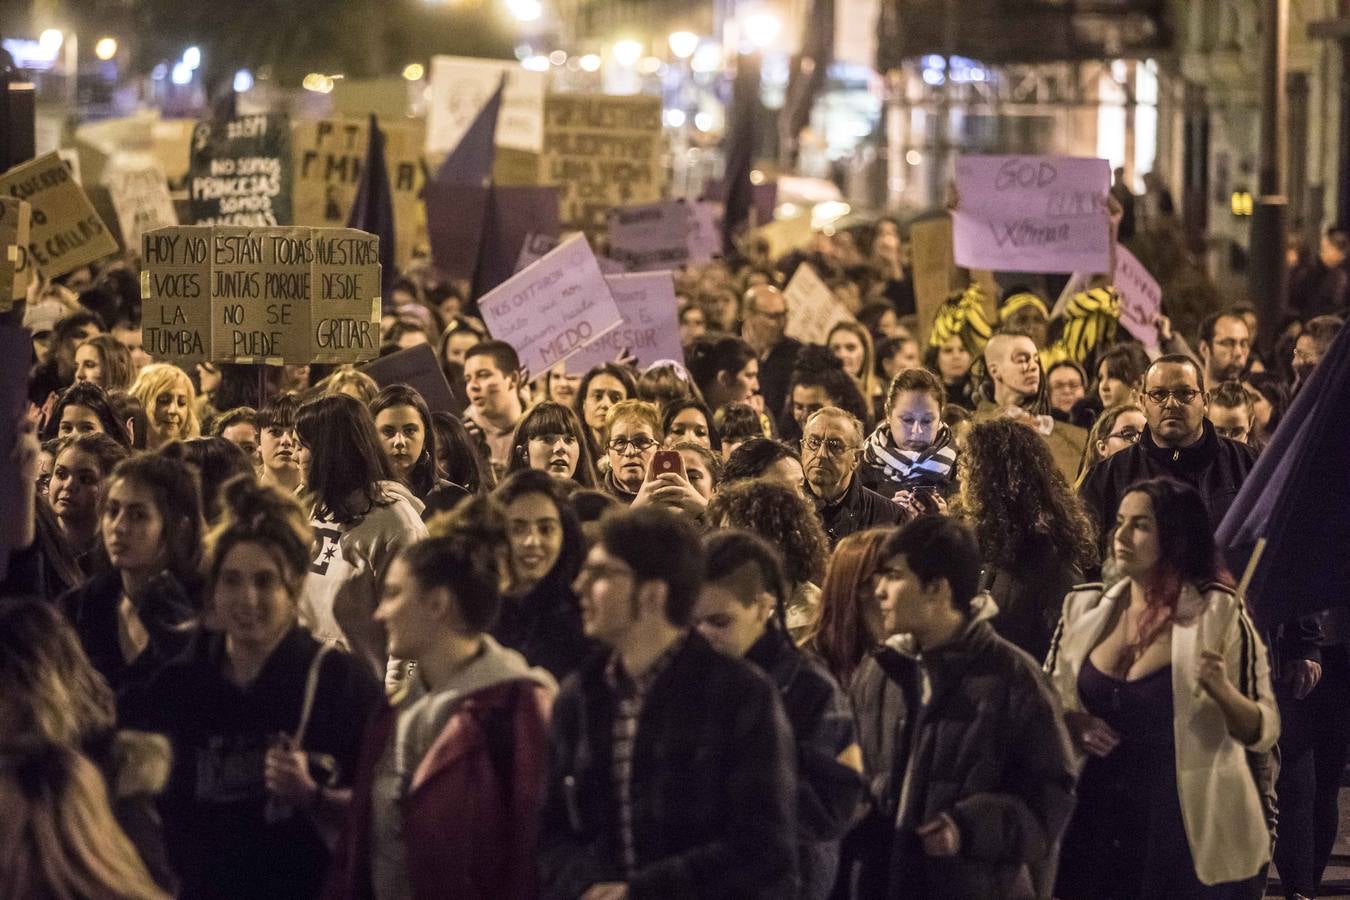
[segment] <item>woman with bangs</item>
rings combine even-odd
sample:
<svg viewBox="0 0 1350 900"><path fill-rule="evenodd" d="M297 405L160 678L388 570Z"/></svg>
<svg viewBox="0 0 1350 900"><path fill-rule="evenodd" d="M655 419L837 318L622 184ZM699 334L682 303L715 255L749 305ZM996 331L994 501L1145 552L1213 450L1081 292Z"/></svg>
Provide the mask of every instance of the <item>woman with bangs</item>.
<svg viewBox="0 0 1350 900"><path fill-rule="evenodd" d="M196 392L190 379L185 372L172 364L156 363L147 366L141 370L129 393L139 401L147 413L150 425L146 443L148 450L156 450L176 440L184 440L200 436L200 426L196 411Z"/></svg>
<svg viewBox="0 0 1350 900"><path fill-rule="evenodd" d="M565 481L569 480L583 488L596 488L599 483L591 450L580 420L571 408L556 402L546 401L538 404L528 411L517 425L506 472L508 476L516 472L531 469L544 471L555 478Z"/></svg>
<svg viewBox="0 0 1350 900"><path fill-rule="evenodd" d="M369 405L378 435L390 463L399 479L424 505L423 518L428 519L437 512L450 510L461 500L471 494L467 489L446 479L441 464L436 431L429 408L421 394L409 385L395 384L384 388Z"/></svg>
<svg viewBox="0 0 1350 900"><path fill-rule="evenodd" d="M628 368L612 363L608 363L591 369L584 377L577 390L573 410L586 428L591 454L595 459L600 460L605 446L605 434L606 420L610 409L622 401L635 399L637 394L636 378Z"/></svg>

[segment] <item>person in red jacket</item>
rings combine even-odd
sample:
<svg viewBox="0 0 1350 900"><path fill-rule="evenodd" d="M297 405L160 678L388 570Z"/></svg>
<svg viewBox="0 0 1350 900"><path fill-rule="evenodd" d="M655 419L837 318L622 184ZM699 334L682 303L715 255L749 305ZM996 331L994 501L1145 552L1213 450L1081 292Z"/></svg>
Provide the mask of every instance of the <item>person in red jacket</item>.
<svg viewBox="0 0 1350 900"><path fill-rule="evenodd" d="M375 616L388 631L390 654L412 662L398 694L371 722L356 777L349 826L341 841L328 897L415 900L426 898L528 900L537 896L536 843L545 776L548 718L556 684L546 670L530 668L519 654L503 647L486 634L499 608L500 548L506 544L504 520L498 504L487 497L462 503L442 536L428 538L405 549L392 563Z"/></svg>

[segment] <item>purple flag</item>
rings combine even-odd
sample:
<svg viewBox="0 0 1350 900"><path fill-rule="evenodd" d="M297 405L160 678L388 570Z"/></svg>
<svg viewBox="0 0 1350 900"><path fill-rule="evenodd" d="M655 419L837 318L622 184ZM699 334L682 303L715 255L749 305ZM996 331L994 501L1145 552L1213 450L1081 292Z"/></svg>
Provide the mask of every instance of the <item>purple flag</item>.
<svg viewBox="0 0 1350 900"><path fill-rule="evenodd" d="M504 75L497 89L477 115L457 146L447 156L424 192L429 239L433 262L442 275L452 279L474 280L487 215L492 173L495 157L495 134L505 83Z"/></svg>
<svg viewBox="0 0 1350 900"><path fill-rule="evenodd" d="M1350 465L1350 329L1343 329L1295 400L1218 528L1216 539L1234 573L1242 573L1259 539L1266 542L1247 592L1254 615L1266 627L1303 615L1350 602Z"/></svg>
<svg viewBox="0 0 1350 900"><path fill-rule="evenodd" d="M377 118L373 113L370 117L370 130L368 148L357 191L346 227L359 229L379 237L379 253L382 275L382 295L386 304L390 302L392 287L398 274L395 262L395 222L392 197L385 157L385 138L378 126Z"/></svg>
<svg viewBox="0 0 1350 900"><path fill-rule="evenodd" d="M491 188L473 286L473 298L481 297L515 274L516 264L528 236L532 234L556 238L560 236L560 216L558 190L555 186L495 186Z"/></svg>

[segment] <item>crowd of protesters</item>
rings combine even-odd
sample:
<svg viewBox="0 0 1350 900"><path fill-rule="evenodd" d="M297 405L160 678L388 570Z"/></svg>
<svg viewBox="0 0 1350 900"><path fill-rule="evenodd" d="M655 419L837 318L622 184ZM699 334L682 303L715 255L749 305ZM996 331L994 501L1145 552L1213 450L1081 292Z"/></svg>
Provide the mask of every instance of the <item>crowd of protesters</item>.
<svg viewBox="0 0 1350 900"><path fill-rule="evenodd" d="M382 353L430 344L451 387L452 404L435 410L408 384L378 385L356 367L176 365L143 352L135 265L121 261L35 287L25 308L34 354L16 462L26 487L15 515L21 536L0 589L0 897L257 898L1259 898L1274 862L1287 897L1315 897L1338 829L1336 798L1350 743L1350 625L1328 613L1257 632L1212 536L1281 418L1340 329L1347 301L1344 233L1331 233L1318 263L1297 278L1299 304L1275 356L1259 357L1249 307L1222 308L1201 321L1191 342L1160 317L1156 347L1144 348L1119 323L1119 295L1103 275L1063 299L1017 284L990 298L977 281L950 296L921 335L901 228L885 219L771 261L763 250L674 273L685 359L526 373L512 345L492 339L466 298L414 265L386 300ZM787 279L809 260L853 318L813 345L788 336Z"/></svg>

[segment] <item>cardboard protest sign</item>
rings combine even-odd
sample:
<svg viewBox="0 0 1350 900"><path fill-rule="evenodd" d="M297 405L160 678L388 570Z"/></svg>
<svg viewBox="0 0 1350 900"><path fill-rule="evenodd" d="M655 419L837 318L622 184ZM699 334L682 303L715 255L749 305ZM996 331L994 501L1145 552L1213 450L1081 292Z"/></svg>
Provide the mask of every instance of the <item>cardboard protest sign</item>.
<svg viewBox="0 0 1350 900"><path fill-rule="evenodd" d="M182 366L206 360L210 357L211 335L210 277L211 273L211 226L175 226L155 230L143 235L141 251L142 337L144 350L159 361L169 361Z"/></svg>
<svg viewBox="0 0 1350 900"><path fill-rule="evenodd" d="M855 321L854 317L836 300L831 290L808 263L801 263L795 271L784 292L788 307L788 321L785 334L806 343L826 344L831 329L841 321Z"/></svg>
<svg viewBox="0 0 1350 900"><path fill-rule="evenodd" d="M1102 159L1070 157L962 156L956 163L956 182L961 204L953 213L955 262L968 268L1018 272L1105 272L1109 268L1110 228L1107 198L1110 185L1109 161Z"/></svg>
<svg viewBox="0 0 1350 900"><path fill-rule="evenodd" d="M695 265L706 263L721 255L722 249L721 226L721 204L709 201L699 201L690 206L690 231L688 237L688 262Z"/></svg>
<svg viewBox="0 0 1350 900"><path fill-rule="evenodd" d="M115 157L104 172L104 182L109 192L121 232L124 246L129 249L140 250L144 233L160 228L179 225L164 172L153 158L142 154L123 154Z"/></svg>
<svg viewBox="0 0 1350 900"><path fill-rule="evenodd" d="M650 204L612 209L608 215L609 252L612 259L623 264L628 271L637 272L667 270L687 264L690 253L690 234L693 224L689 205L681 199Z"/></svg>
<svg viewBox="0 0 1350 900"><path fill-rule="evenodd" d="M596 232L604 228L609 208L660 201L665 188L666 171L663 159L662 110L659 96L551 95L546 99L544 145L540 165L540 182L559 186L563 226Z"/></svg>
<svg viewBox="0 0 1350 900"><path fill-rule="evenodd" d="M429 80L430 97L427 107L426 151L431 154L445 154L456 147L480 110L497 88L503 73L507 76L502 108L495 131L496 144L501 147L537 154L542 151L544 140L544 107L548 74L523 69L517 62L509 61L434 55L431 61Z"/></svg>
<svg viewBox="0 0 1350 900"><path fill-rule="evenodd" d="M370 359L379 352L380 274L378 237L357 230L286 227L249 229L229 226L183 226L157 230L144 237L142 336L146 347L153 355L180 363L208 359L215 362L278 364L345 363Z"/></svg>
<svg viewBox="0 0 1350 900"><path fill-rule="evenodd" d="M814 233L810 213L805 213L791 218L775 220L751 232L752 238L760 238L768 242L770 257L776 259L795 249L804 247L810 243ZM720 226L719 227L718 248L721 249Z"/></svg>
<svg viewBox="0 0 1350 900"><path fill-rule="evenodd" d="M247 116L226 121L203 121L198 123L193 132L188 181L190 210L195 225L271 226L292 224L292 189L291 138L288 118L283 113Z"/></svg>
<svg viewBox="0 0 1350 900"><path fill-rule="evenodd" d="M1158 337L1156 322L1161 311L1162 291L1158 282L1129 250L1122 245L1116 245L1116 260L1115 285L1120 295L1120 323L1147 348L1158 348Z"/></svg>
<svg viewBox="0 0 1350 900"><path fill-rule="evenodd" d="M369 143L369 120L353 118L330 118L293 123L291 135L294 176L293 208L294 224L321 227L341 227L347 222L357 191ZM426 129L420 122L381 121L379 126L385 137L385 156L397 224L395 260L401 267L412 259L414 248L426 240L426 224L420 196L429 178L423 151Z"/></svg>
<svg viewBox="0 0 1350 900"><path fill-rule="evenodd" d="M29 279L28 251L31 217L31 207L27 202L8 197L0 196L0 312L6 312L12 308L14 303L25 298Z"/></svg>
<svg viewBox="0 0 1350 900"><path fill-rule="evenodd" d="M623 320L585 236L576 234L480 299L479 308L492 336L511 344L532 376L538 376L579 352L582 347L621 325Z"/></svg>
<svg viewBox="0 0 1350 900"><path fill-rule="evenodd" d="M926 345L936 314L957 283L953 249L953 236L951 218L945 215L939 218L915 223L910 226L910 243L915 296L921 345Z"/></svg>
<svg viewBox="0 0 1350 900"><path fill-rule="evenodd" d="M672 272L659 271L606 276L605 280L623 318L622 325L589 343L566 363L569 372L585 372L598 365L613 361L625 349L636 358L640 366L647 366L659 360L668 359L683 362L683 353L678 320L678 302L675 295Z"/></svg>
<svg viewBox="0 0 1350 900"><path fill-rule="evenodd" d="M31 208L31 224L27 245L28 261L42 276L53 278L67 273L118 251L117 243L64 162L53 152L12 168L0 177L0 195L27 202Z"/></svg>
<svg viewBox="0 0 1350 900"><path fill-rule="evenodd" d="M404 384L414 388L421 394L432 412L447 412L458 415L463 413L462 407L455 402L451 388L439 364L434 350L429 344L421 344L379 358L362 367L362 371L383 388L396 384Z"/></svg>

